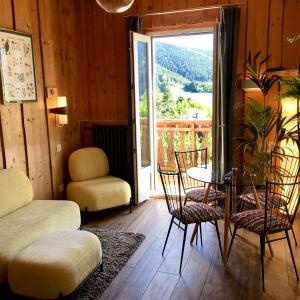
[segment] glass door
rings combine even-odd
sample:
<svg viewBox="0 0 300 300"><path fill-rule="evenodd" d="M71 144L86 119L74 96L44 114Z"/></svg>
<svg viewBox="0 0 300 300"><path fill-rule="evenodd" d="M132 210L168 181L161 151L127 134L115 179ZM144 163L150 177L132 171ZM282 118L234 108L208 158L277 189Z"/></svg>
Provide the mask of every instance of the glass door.
<svg viewBox="0 0 300 300"><path fill-rule="evenodd" d="M132 47L133 51L132 56L133 67L132 65L133 75L132 82L134 83L132 91L133 105L133 121L134 150L135 172L135 197L139 203L145 200L150 196L153 189L154 179L154 167L153 126L153 112L152 89L152 80L151 47L151 38L147 36L132 32Z"/></svg>

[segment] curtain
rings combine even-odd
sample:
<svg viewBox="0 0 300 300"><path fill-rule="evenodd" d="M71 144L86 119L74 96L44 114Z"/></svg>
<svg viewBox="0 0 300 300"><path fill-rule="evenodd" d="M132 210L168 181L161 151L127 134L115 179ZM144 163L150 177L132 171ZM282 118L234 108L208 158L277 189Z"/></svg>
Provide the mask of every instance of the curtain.
<svg viewBox="0 0 300 300"><path fill-rule="evenodd" d="M233 149L232 150L233 113L234 93L235 89L236 71L236 60L238 48L239 23L240 15L240 7L227 7L225 8L221 8L220 15L220 22L216 28L217 50L217 57L215 73L216 77L214 99L214 111L215 121L213 130L215 143L213 158L215 173L218 178L223 178L225 173L231 169L232 165Z"/></svg>
<svg viewBox="0 0 300 300"><path fill-rule="evenodd" d="M139 33L143 33L143 18L139 16L130 16L126 18L127 24L128 36L130 35L130 31L133 31Z"/></svg>

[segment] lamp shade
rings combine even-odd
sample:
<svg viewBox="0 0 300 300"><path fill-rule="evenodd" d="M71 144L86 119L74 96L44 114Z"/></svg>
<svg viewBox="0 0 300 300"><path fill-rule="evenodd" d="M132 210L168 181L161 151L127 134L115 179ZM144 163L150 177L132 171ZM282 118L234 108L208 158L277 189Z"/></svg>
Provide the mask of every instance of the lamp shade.
<svg viewBox="0 0 300 300"><path fill-rule="evenodd" d="M101 8L110 13L121 13L129 9L133 3L135 1L133 0L96 0L97 3Z"/></svg>

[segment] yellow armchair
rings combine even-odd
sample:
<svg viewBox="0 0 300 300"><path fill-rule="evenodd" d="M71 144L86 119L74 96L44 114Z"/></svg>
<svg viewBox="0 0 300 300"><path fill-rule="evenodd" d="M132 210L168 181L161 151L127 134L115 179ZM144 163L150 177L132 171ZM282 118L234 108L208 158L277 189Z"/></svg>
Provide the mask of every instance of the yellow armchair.
<svg viewBox="0 0 300 300"><path fill-rule="evenodd" d="M131 204L131 190L129 185L125 180L109 175L109 163L106 155L102 149L93 147L87 147L74 151L69 158L69 170L72 181L67 185L67 198L79 204L81 211L97 211L123 205Z"/></svg>

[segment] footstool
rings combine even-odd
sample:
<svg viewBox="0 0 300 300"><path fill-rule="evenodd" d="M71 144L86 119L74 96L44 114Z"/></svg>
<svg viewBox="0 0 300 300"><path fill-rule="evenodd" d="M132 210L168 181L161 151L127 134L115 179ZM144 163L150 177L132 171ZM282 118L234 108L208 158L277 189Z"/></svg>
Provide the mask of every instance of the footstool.
<svg viewBox="0 0 300 300"><path fill-rule="evenodd" d="M8 282L12 291L17 294L34 298L43 299L54 299L71 294L102 262L102 253L101 244L96 235L86 231L72 230L66 231L59 231L51 233L37 240L14 257L8 267Z"/></svg>

